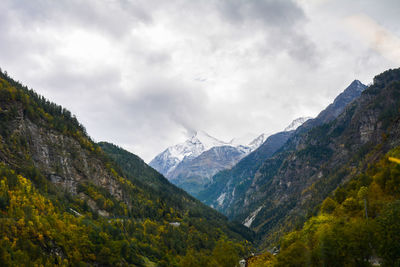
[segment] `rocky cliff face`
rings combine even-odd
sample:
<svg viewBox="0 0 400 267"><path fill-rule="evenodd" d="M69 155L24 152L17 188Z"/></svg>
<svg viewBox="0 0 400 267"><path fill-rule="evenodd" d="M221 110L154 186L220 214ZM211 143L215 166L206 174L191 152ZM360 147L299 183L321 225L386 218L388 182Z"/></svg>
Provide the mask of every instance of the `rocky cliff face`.
<svg viewBox="0 0 400 267"><path fill-rule="evenodd" d="M95 152L84 148L80 142L75 138L61 133L45 126L47 124L43 119L37 123L33 123L24 113L24 108L20 103L0 102L0 108L3 116L9 114L9 121L6 126L1 130L7 131L14 140L23 140L23 148L22 152L17 146L7 146L4 139L0 139L3 143L0 155L0 161L8 162L20 168L28 168L32 165L40 171L49 180L58 187L73 195L78 195L83 199L89 199L91 198L78 190L79 185L83 183L89 183L105 189L114 197L119 200L123 199L122 189L116 179L104 165ZM105 211L99 210L94 201L88 201L92 208L105 214ZM88 140L82 136L82 140Z"/></svg>

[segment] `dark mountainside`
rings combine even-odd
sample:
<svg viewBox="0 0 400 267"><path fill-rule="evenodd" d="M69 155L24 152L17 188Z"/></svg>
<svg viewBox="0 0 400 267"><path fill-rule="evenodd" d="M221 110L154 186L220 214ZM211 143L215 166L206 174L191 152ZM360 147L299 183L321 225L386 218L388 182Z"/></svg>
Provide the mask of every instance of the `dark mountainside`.
<svg viewBox="0 0 400 267"><path fill-rule="evenodd" d="M318 205L340 185L348 181L353 177L366 170L369 164L375 162L386 152L400 144L399 108L400 104L400 69L385 71L374 78L374 84L369 87L354 101L349 104L338 118L332 121L303 132L299 130L274 156L266 160L260 168L252 181L251 187L232 204L226 213L233 218L243 221L253 212L251 228L262 238L263 247L277 241L282 234L297 227L301 226L305 219L318 211Z"/></svg>
<svg viewBox="0 0 400 267"><path fill-rule="evenodd" d="M334 102L319 114L315 119L311 119L307 121L295 131L285 132L281 132L271 136L266 140L262 146L244 158L236 165L232 169L220 172L213 177L212 182L208 185L206 189L199 194L199 199L205 203L211 205L231 218L235 218L236 213L242 213L241 209L238 208L240 204L233 204L239 199L250 189L261 165L276 152L279 150L285 150L283 147L291 136L293 141L300 137L302 133L317 125L329 122L338 116L350 102L357 98L366 87L357 80L355 80L340 94L335 98ZM257 209L244 211L249 215ZM246 209L247 203L241 203ZM240 218L243 222L245 218Z"/></svg>
<svg viewBox="0 0 400 267"><path fill-rule="evenodd" d="M219 265L230 266L237 263L240 256L247 253L243 235L250 237L251 233L239 226L228 222L226 218L171 184L136 156L110 144L96 145L86 133L84 128L69 111L49 101L10 78L6 73L0 72L0 261L3 266L46 265L88 265L103 266L147 266L154 264L161 266Z"/></svg>
<svg viewBox="0 0 400 267"><path fill-rule="evenodd" d="M366 86L359 81L355 79L344 91L335 98L334 102L322 111L320 113L315 119L310 120L306 122L301 126L299 127L298 131L306 130L311 128L322 124L327 123L337 118L343 111L345 107L355 99L359 97L364 90L368 87Z"/></svg>
<svg viewBox="0 0 400 267"><path fill-rule="evenodd" d="M222 171L215 175L212 179L211 183L206 186L206 189L200 192L197 197L203 202L222 212L225 210L224 207L228 206L235 193L240 191L247 187L246 181L255 174L255 172L258 168L265 160L267 158L271 156L286 142L293 132L294 131L282 132L269 136L266 140L260 147L238 162L235 166L230 169ZM226 194L224 200L219 203L218 198L224 193Z"/></svg>
<svg viewBox="0 0 400 267"><path fill-rule="evenodd" d="M99 142L98 144L101 148L109 157L115 161L122 170L129 178L134 179L140 180L140 182L151 188L159 193L167 192L172 194L177 194L177 198L178 197L183 194L186 196L188 195L182 190L172 185L166 178L144 162L141 158L113 144L106 142Z"/></svg>

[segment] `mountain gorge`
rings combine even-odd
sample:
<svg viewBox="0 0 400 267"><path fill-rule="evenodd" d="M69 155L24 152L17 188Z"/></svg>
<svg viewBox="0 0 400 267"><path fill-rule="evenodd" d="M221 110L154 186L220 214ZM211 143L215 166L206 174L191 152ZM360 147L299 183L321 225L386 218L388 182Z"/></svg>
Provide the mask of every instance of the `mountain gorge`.
<svg viewBox="0 0 400 267"><path fill-rule="evenodd" d="M347 109L349 104L358 98L366 87L358 81L354 81L323 111L314 119L308 119L294 131L284 132L271 135L263 145L243 159L231 169L216 174L205 190L199 193L199 199L230 217L239 220L256 231L269 242L278 236L282 225L290 225L297 216L289 217L290 211L294 212L296 206L299 206L302 200L295 192L300 193L317 179L321 178L325 174L320 171L320 166L325 164L325 157L331 154L330 148L320 148L314 135L309 136L306 131L318 131L312 127L319 125L327 125L337 116ZM327 135L320 135L321 139L330 146L335 146ZM310 154L318 158L318 163L305 156ZM296 161L296 171L292 169L291 161ZM304 206L298 210L305 211L312 208ZM272 179L276 179L276 185L272 185ZM307 135L309 144L303 140ZM314 203L319 203L313 198ZM284 224L281 220L287 220ZM303 180L298 178L304 176Z"/></svg>
<svg viewBox="0 0 400 267"><path fill-rule="evenodd" d="M200 262L207 265L220 265L227 261L226 253L221 252L228 245L228 264L236 263L248 248L245 236L251 240L252 233L240 225L228 222L226 218L168 182L164 177L145 164L140 158L116 146L106 143L97 144L91 140L84 128L69 111L53 103L12 79L6 73L0 72L0 262L4 266L60 265L65 266L90 265L101 266L186 266Z"/></svg>

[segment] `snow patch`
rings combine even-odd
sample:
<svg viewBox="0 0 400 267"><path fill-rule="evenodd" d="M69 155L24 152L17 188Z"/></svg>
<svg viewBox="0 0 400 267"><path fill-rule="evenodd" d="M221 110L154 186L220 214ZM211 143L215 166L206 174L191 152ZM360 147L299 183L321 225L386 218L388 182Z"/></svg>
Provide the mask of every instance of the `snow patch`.
<svg viewBox="0 0 400 267"><path fill-rule="evenodd" d="M298 118L292 121L291 124L284 129L285 133L287 131L291 131L295 130L305 122L310 119L312 119L312 117L301 117L299 118Z"/></svg>
<svg viewBox="0 0 400 267"><path fill-rule="evenodd" d="M249 228L250 228L250 227L252 223L255 219L256 217L263 207L264 206L260 206L259 208L254 211L243 221L243 225Z"/></svg>
<svg viewBox="0 0 400 267"><path fill-rule="evenodd" d="M253 140L247 145L250 149L252 151L256 150L256 149L262 145L269 136L269 134L266 134L264 133L262 134Z"/></svg>
<svg viewBox="0 0 400 267"><path fill-rule="evenodd" d="M222 193L218 198L217 201L219 206L222 206L224 199L225 201L226 193Z"/></svg>

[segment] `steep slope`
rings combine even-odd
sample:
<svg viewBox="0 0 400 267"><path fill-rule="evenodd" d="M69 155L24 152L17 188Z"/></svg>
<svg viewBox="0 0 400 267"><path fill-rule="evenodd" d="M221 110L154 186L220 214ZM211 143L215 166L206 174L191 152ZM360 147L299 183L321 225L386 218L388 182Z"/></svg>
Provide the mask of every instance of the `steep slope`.
<svg viewBox="0 0 400 267"><path fill-rule="evenodd" d="M254 139L249 143L248 143L247 147L249 147L251 152L255 150L261 146L266 140L269 136L269 134L262 134L260 135Z"/></svg>
<svg viewBox="0 0 400 267"><path fill-rule="evenodd" d="M338 117L343 111L345 107L355 99L359 97L364 90L365 90L367 86L363 84L358 80L354 80L344 91L335 98L334 102L322 111L319 114L315 119L308 120L301 126L299 130L302 131L310 129L314 127L331 121Z"/></svg>
<svg viewBox="0 0 400 267"><path fill-rule="evenodd" d="M258 168L265 160L267 158L271 156L286 142L293 132L282 132L269 136L266 140L260 147L238 162L233 168L226 170L220 172L213 177L211 183L206 185L206 188L197 195L198 199L220 211L225 211L226 207L228 207L233 200L236 194L239 194L249 186L248 183L253 176Z"/></svg>
<svg viewBox="0 0 400 267"><path fill-rule="evenodd" d="M365 90L360 97L349 104L344 111L337 119L305 131L298 133L288 140L282 149L271 158L266 160L258 170L245 194L238 197L229 209L232 217L244 221L249 218L254 211L258 210L257 215L252 218L251 228L256 230L266 244L275 241L284 232L302 223L307 214L312 214L317 205L343 182L348 181L351 177L365 169L368 165L390 149L400 144L400 122L399 118L400 92L400 69L386 71L374 78L375 83Z"/></svg>
<svg viewBox="0 0 400 267"><path fill-rule="evenodd" d="M163 177L137 157L112 145L102 144L109 156L89 138L84 129L70 112L38 95L0 71L0 260L5 266L44 265L94 265L101 266L134 265L185 266L196 255L196 260L218 265L220 247L231 243L233 249L230 260L237 260L240 253L245 253L244 246L236 241L244 240L242 233L243 228L227 222L226 218L171 184Z"/></svg>

